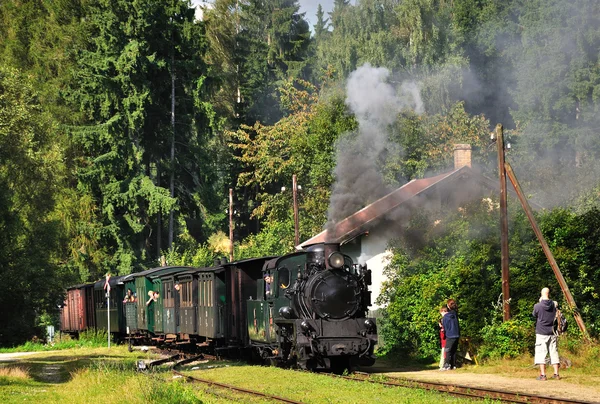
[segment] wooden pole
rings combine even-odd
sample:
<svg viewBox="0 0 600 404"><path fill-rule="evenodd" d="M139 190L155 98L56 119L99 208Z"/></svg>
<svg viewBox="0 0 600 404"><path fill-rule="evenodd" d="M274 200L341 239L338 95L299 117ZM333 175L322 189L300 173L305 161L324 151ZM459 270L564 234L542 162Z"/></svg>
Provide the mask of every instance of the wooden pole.
<svg viewBox="0 0 600 404"><path fill-rule="evenodd" d="M298 188L297 181L297 177L294 173L293 178L293 209L294 217L295 239L295 243L294 247L298 246L299 244L299 222L298 207L297 192Z"/></svg>
<svg viewBox="0 0 600 404"><path fill-rule="evenodd" d="M510 308L510 289L509 256L508 233L507 191L507 187L505 167L505 154L503 134L503 126L499 124L495 128L497 139L498 160L500 183L500 213L501 247L501 264L502 284L503 306L503 320L507 321L511 319Z"/></svg>
<svg viewBox="0 0 600 404"><path fill-rule="evenodd" d="M229 248L229 262L233 262L234 243L233 236L233 225L234 227L233 218L233 190L231 187L229 190L229 239L230 243Z"/></svg>
<svg viewBox="0 0 600 404"><path fill-rule="evenodd" d="M176 129L175 124L175 79L176 81L175 73L174 54L173 33L171 31L171 86L172 84L171 93L171 124L172 130L170 154L170 194L171 198L174 198L175 192L175 133ZM172 207L169 214L168 243L169 250L172 246L174 234L174 210Z"/></svg>
<svg viewBox="0 0 600 404"><path fill-rule="evenodd" d="M110 285L107 290L106 296L107 298L107 331L108 337L107 335L108 341L108 349L110 349L110 338L111 334L110 315Z"/></svg>
<svg viewBox="0 0 600 404"><path fill-rule="evenodd" d="M507 175L516 191L517 195L535 233L560 286L569 306L573 312L574 318L585 338L589 340L589 335L587 331L574 299L571 294L567 284L540 229L533 215L533 212L522 190L514 172L511 166L508 162L505 162L505 168Z"/></svg>

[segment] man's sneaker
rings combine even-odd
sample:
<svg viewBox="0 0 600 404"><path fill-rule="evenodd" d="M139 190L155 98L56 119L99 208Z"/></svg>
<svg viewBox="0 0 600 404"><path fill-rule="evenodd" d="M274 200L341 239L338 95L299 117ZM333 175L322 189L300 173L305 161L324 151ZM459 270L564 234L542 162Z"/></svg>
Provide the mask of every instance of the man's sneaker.
<svg viewBox="0 0 600 404"><path fill-rule="evenodd" d="M440 371L446 371L450 370L450 367L447 367L445 366L441 368Z"/></svg>
<svg viewBox="0 0 600 404"><path fill-rule="evenodd" d="M561 378L558 374L554 374L552 377L552 379L560 380Z"/></svg>
<svg viewBox="0 0 600 404"><path fill-rule="evenodd" d="M535 379L537 380L544 381L548 380L547 379L546 375L540 375Z"/></svg>

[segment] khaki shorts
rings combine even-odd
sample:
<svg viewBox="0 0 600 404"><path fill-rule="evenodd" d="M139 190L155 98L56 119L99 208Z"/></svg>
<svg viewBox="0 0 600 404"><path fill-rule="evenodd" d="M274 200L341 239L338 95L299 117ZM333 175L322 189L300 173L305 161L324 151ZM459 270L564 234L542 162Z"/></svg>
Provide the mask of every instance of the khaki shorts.
<svg viewBox="0 0 600 404"><path fill-rule="evenodd" d="M546 363L546 357L549 352L550 358L550 364L560 364L559 356L557 348L557 336L553 335L544 335L536 334L535 353L535 364L537 365Z"/></svg>

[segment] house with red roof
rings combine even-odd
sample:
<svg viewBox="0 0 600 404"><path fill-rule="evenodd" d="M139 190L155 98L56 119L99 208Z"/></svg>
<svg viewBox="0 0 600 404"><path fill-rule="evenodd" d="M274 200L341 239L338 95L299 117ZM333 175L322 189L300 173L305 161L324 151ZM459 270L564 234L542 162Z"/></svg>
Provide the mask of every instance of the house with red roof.
<svg viewBox="0 0 600 404"><path fill-rule="evenodd" d="M365 263L372 272L372 300L374 309L379 307L376 303L384 278L383 270L389 261L388 243L391 239L400 235L407 227L412 215L424 213L443 216L441 212L457 209L474 200L493 197L499 194L500 186L499 181L487 178L471 167L471 146L467 144L458 144L454 150L454 169L441 174L425 178L413 180L375 201L297 246L298 249L322 242L340 243L342 252L352 257L355 262Z"/></svg>

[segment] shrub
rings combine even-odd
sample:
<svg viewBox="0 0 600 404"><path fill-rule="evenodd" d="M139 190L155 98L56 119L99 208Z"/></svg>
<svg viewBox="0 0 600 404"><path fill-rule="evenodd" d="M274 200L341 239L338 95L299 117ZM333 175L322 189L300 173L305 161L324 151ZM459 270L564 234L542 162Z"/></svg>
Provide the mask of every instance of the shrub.
<svg viewBox="0 0 600 404"><path fill-rule="evenodd" d="M481 333L483 341L478 351L479 357L483 359L515 358L533 349L535 341L535 331L531 320L514 318L514 319L504 322L495 321L484 326Z"/></svg>

